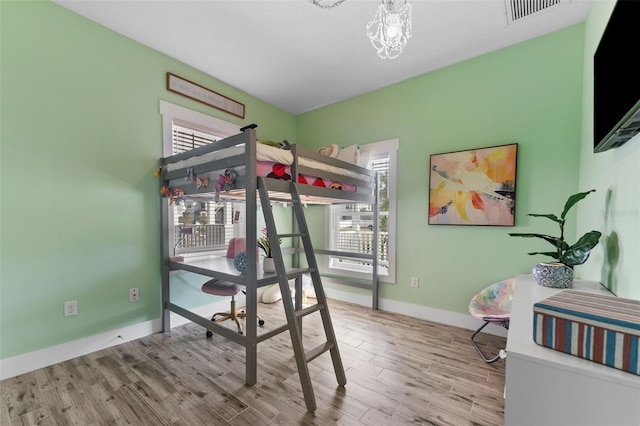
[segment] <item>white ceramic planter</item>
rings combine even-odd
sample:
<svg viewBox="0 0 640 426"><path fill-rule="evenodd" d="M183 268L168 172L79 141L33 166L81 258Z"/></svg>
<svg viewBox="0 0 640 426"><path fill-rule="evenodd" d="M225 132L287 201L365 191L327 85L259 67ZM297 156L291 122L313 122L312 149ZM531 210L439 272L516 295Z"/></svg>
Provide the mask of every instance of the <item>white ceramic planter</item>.
<svg viewBox="0 0 640 426"><path fill-rule="evenodd" d="M274 259L265 257L263 260L263 272L268 273L275 273L275 268Z"/></svg>
<svg viewBox="0 0 640 426"><path fill-rule="evenodd" d="M536 264L532 269L533 280L538 284L542 286L556 288L571 288L573 281L573 269L561 263L543 263Z"/></svg>

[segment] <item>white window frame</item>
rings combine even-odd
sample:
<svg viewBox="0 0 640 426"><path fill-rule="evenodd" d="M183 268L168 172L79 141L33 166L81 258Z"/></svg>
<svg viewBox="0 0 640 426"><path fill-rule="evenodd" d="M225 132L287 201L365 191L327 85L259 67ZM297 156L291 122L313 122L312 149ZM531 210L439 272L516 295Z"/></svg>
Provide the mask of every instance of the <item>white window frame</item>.
<svg viewBox="0 0 640 426"><path fill-rule="evenodd" d="M163 156L169 156L173 154L173 124L203 132L222 138L231 136L240 133L240 126L224 120L162 100L160 100L159 107L162 116L163 134ZM170 214L170 227L168 235L169 243L169 247L176 247L173 214ZM235 235L240 235L244 234L244 230L234 220L234 232L243 231Z"/></svg>
<svg viewBox="0 0 640 426"><path fill-rule="evenodd" d="M399 140L398 138L360 145L360 157L367 160L366 168L370 155L376 153L388 153L389 157L389 212L388 227L389 231L388 254L388 265L386 269L379 266L379 281L387 283L394 284L396 275L396 223L397 217L396 213L397 195L396 187L397 177L397 151L399 148ZM372 267L370 266L355 265L347 267L342 266L338 267L336 257L326 255L324 265L327 273L361 279L371 279ZM325 208L325 239L327 248L331 245L332 234L331 229L331 221L334 216L331 205Z"/></svg>

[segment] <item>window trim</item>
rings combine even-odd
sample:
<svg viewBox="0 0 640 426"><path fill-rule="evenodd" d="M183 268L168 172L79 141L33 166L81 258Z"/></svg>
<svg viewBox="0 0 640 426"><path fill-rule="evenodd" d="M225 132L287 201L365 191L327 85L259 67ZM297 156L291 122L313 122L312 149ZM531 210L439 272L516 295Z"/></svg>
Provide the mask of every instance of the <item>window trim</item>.
<svg viewBox="0 0 640 426"><path fill-rule="evenodd" d="M387 274L379 275L379 281L392 284L395 284L396 271L397 209L397 152L399 148L399 138L395 138L376 142L360 145L361 157L366 156L369 162L369 152L385 152L389 154L389 167L390 171L389 178L389 217L388 230L389 228L388 263ZM330 274L361 279L370 279L372 271L370 266L367 272L361 272L340 268L331 267L331 260L332 256L325 256L324 265L326 272ZM331 240L331 229L330 222L332 214L330 206L325 209L325 239L327 247Z"/></svg>
<svg viewBox="0 0 640 426"><path fill-rule="evenodd" d="M172 156L173 144L172 127L174 123L181 126L185 126L224 138L240 133L240 126L224 120L190 109L162 100L160 100L159 108L163 123L163 156Z"/></svg>

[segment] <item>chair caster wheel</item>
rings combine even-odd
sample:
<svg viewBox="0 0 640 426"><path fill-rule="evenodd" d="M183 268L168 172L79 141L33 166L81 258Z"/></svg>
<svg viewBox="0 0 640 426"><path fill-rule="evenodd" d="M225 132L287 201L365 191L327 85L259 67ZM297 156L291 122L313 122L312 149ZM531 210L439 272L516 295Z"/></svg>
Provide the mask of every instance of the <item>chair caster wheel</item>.
<svg viewBox="0 0 640 426"><path fill-rule="evenodd" d="M212 331L208 330L206 333L206 337L209 338L211 338L213 334Z"/></svg>
<svg viewBox="0 0 640 426"><path fill-rule="evenodd" d="M258 323L259 326L263 326L265 323L265 321L263 320L259 320Z"/></svg>

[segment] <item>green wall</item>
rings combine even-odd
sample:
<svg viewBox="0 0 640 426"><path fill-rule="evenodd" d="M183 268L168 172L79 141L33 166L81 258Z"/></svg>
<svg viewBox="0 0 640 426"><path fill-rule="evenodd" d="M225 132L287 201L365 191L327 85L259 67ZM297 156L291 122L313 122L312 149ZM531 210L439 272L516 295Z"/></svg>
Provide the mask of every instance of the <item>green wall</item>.
<svg viewBox="0 0 640 426"><path fill-rule="evenodd" d="M582 109L582 135L580 155L580 190L595 188L597 192L588 198L578 208L578 230L583 233L593 229L599 229L603 234L600 245L594 250L590 259L584 266L584 275L587 279L603 282L618 296L640 300L640 218L640 137L636 136L620 148L597 154L593 154L593 55L616 2L610 1L598 1L592 3L589 17L586 23L584 74L584 101ZM633 66L621 60L620 66Z"/></svg>
<svg viewBox="0 0 640 426"><path fill-rule="evenodd" d="M591 107L589 60L612 6L595 1L587 24L578 25L296 117L264 103L232 87L102 27L50 2L4 2L0 2L1 71L0 222L0 359L153 319L160 316L159 207L157 179L151 175L162 152L161 118L157 104L162 99L239 124L257 123L260 138L275 140L288 139L314 148L332 143L347 145L399 138L398 243L396 285L381 284L382 298L464 313L471 297L487 284L516 273L527 273L540 258L527 256L526 252L546 248L543 243L507 237L507 232L554 231L549 226L525 215L529 212L559 212L569 194L594 187L599 190L570 219L569 238L592 227L619 238L619 253L614 275L623 294L638 295L638 221L638 149L637 139L614 152L593 155L589 136ZM429 154L519 142L516 228L435 226L426 225ZM204 85L246 104L247 118L242 120L164 90L167 70ZM598 280L609 275L601 246L589 261L575 270L579 277ZM186 275L172 280L188 284L182 297L191 302L198 290L194 278ZM79 316L64 319L61 309L65 300L79 301ZM128 288L140 287L141 301L128 303ZM312 224L322 227L322 210L309 209ZM419 289L409 288L410 276L421 277ZM607 190L611 190L609 211L603 207Z"/></svg>
<svg viewBox="0 0 640 426"><path fill-rule="evenodd" d="M399 138L398 165L397 277L395 285L381 284L380 297L457 312L466 313L470 298L487 284L518 273L528 273L533 265L543 259L527 256L526 252L549 248L542 243L508 237L507 232L553 232L552 228L525 215L529 212L561 212L566 197L577 191L581 109L584 24L572 27L455 65L355 98L298 116L298 141L317 148L330 143L345 145ZM519 143L517 179L516 228L427 225L428 187L428 167L430 154L513 143ZM420 288L410 288L411 276L420 277ZM575 235L575 219L568 229L569 239Z"/></svg>
<svg viewBox="0 0 640 426"><path fill-rule="evenodd" d="M259 123L258 136L267 139L295 139L295 117L50 2L1 2L1 13L1 185L0 358L5 358L160 317L160 205L157 179L152 174L162 154L162 128L159 104L160 98L238 124ZM167 70L246 104L247 117L245 121L165 90ZM63 318L63 302L77 299L79 315ZM140 288L140 302L128 302L128 288Z"/></svg>

